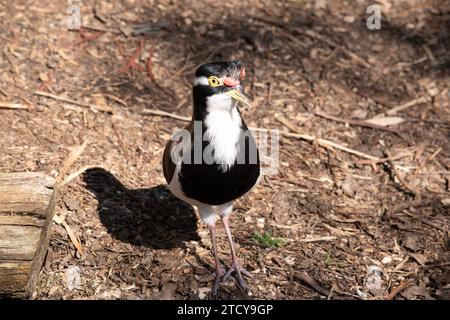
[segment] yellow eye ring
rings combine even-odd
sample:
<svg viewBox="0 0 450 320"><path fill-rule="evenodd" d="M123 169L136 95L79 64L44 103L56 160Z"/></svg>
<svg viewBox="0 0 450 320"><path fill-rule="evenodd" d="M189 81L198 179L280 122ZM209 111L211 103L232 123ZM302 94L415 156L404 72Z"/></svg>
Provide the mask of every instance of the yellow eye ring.
<svg viewBox="0 0 450 320"><path fill-rule="evenodd" d="M218 78L214 76L210 76L208 79L208 82L211 87L216 87L220 85L221 84L219 78Z"/></svg>

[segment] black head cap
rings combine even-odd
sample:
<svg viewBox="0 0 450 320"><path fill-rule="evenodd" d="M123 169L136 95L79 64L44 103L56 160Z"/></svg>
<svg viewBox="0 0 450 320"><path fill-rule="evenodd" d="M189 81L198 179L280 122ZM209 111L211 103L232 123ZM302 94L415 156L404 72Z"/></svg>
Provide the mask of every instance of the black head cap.
<svg viewBox="0 0 450 320"><path fill-rule="evenodd" d="M212 76L222 77L223 76L235 77L235 78L239 79L239 74L244 64L240 61L218 61L214 62L206 63L198 68L195 74L196 77L205 76L207 77Z"/></svg>

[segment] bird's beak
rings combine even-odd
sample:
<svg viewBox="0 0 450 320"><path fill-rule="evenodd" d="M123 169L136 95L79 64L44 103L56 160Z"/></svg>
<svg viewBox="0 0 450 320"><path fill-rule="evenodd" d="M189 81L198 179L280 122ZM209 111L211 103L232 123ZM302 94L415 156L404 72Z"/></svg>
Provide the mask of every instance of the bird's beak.
<svg viewBox="0 0 450 320"><path fill-rule="evenodd" d="M225 92L227 94L240 103L244 105L250 106L250 105L246 98L242 93L237 90L230 90Z"/></svg>

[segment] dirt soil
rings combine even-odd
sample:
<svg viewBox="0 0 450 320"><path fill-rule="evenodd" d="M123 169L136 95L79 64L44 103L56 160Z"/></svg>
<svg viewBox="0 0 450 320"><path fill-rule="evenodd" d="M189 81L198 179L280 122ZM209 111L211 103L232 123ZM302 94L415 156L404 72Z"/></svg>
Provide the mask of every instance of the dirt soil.
<svg viewBox="0 0 450 320"><path fill-rule="evenodd" d="M0 172L43 171L55 176L70 151L87 140L89 144L65 177L75 173L59 191L56 216L65 221L80 243L79 253L64 226L54 223L48 252L34 299L209 299L213 264L208 233L193 208L174 198L166 188L161 166L163 147L174 131L187 123L182 120L151 114L150 109L186 117L191 115L191 83L195 67L207 61L219 59L242 59L247 65L246 89L252 105L241 109L248 126L281 130L278 174L264 177L258 187L237 202L231 223L242 265L254 275L248 280L250 294L243 293L230 279L220 287L220 299L450 299L450 212L450 5L444 1L364 1L142 1L138 0L104 1L71 1L81 9L82 29L68 30L70 1L0 1L0 6ZM381 30L368 30L366 7L376 2L382 10ZM80 283L70 290L65 273L71 265L80 267ZM223 227L219 226L219 253L228 266L230 255ZM380 126L367 127L365 120L377 116ZM313 141L292 136L294 132L312 136ZM340 149L341 145L363 153L358 155ZM334 147L314 138L323 138L339 145ZM257 234L271 233L264 238Z"/></svg>

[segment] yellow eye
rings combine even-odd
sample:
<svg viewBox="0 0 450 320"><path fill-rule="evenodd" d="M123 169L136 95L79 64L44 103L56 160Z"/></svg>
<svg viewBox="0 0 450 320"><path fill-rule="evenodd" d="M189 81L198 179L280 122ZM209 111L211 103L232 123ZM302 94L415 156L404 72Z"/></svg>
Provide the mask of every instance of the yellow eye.
<svg viewBox="0 0 450 320"><path fill-rule="evenodd" d="M213 76L211 76L208 78L208 82L210 86L215 87L219 86L220 85L220 81L217 77Z"/></svg>

